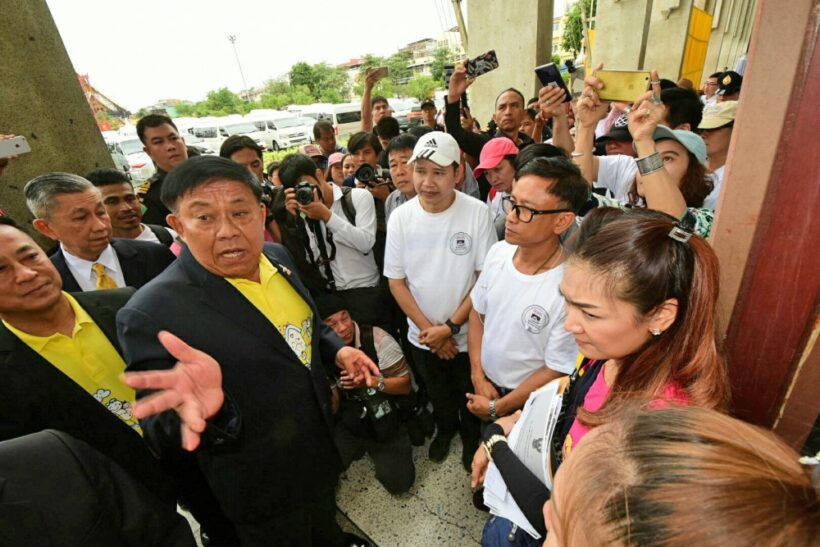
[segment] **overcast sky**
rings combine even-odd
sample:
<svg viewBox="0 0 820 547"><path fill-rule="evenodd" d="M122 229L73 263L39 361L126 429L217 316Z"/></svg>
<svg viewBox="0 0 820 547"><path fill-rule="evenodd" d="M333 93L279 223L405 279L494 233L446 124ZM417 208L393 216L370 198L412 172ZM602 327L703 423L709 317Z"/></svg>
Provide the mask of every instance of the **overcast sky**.
<svg viewBox="0 0 820 547"><path fill-rule="evenodd" d="M76 71L89 74L92 85L112 100L133 111L162 99L202 100L209 90L226 87L239 92L242 82L228 35L235 35L237 49L248 86L256 86L286 73L298 61L336 65L368 53L386 56L412 41L437 37L446 29L456 26L451 0L228 0L46 0Z"/></svg>

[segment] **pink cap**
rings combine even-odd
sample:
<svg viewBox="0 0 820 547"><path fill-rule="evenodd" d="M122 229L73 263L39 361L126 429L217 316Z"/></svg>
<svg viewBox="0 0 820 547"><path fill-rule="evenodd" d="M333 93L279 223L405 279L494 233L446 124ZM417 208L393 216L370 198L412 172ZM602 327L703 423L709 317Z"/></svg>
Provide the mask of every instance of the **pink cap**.
<svg viewBox="0 0 820 547"><path fill-rule="evenodd" d="M518 147L509 138L503 137L494 138L487 142L482 149L480 155L480 162L473 172L475 177L478 178L487 170L495 168L506 156L516 156L519 152Z"/></svg>
<svg viewBox="0 0 820 547"><path fill-rule="evenodd" d="M323 156L321 149L317 146L313 144L306 144L301 147L300 150L301 153L310 157Z"/></svg>
<svg viewBox="0 0 820 547"><path fill-rule="evenodd" d="M335 152L329 156L327 165L328 170L332 165L338 164L336 163L341 163L345 155L345 154L339 152Z"/></svg>

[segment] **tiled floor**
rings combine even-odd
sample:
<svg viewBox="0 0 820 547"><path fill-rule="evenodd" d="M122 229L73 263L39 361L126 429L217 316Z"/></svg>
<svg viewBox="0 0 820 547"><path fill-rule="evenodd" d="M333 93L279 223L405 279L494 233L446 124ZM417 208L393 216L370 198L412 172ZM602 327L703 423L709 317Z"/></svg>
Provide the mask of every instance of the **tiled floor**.
<svg viewBox="0 0 820 547"><path fill-rule="evenodd" d="M400 496L392 496L376 480L374 467L368 456L357 461L342 475L337 494L338 520L343 530L359 534L380 547L446 546L455 547L480 545L481 532L488 514L474 509L468 475L461 465L461 444L457 435L453 441L448 459L441 463L431 462L427 457L427 446L414 448L414 459L416 467L416 482L408 493ZM189 520L199 545L198 523L186 512L179 511Z"/></svg>
<svg viewBox="0 0 820 547"><path fill-rule="evenodd" d="M416 466L416 481L408 494L397 496L390 495L375 479L373 463L366 457L352 464L342 478L337 494L337 505L340 511L380 547L397 546L479 546L483 525L488 515L474 508L468 475L461 465L461 444L457 436L453 441L448 459L441 463L433 463L427 457L427 447L414 447L414 459Z"/></svg>

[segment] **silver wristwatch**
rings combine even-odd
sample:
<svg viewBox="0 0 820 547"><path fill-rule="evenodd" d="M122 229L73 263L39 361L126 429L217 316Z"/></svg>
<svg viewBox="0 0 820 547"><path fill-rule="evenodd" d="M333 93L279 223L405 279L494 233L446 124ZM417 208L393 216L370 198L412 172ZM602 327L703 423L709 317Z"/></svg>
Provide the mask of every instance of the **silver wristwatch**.
<svg viewBox="0 0 820 547"><path fill-rule="evenodd" d="M379 375L377 379L377 389L379 392L383 392L385 388L385 382L384 377L383 375Z"/></svg>
<svg viewBox="0 0 820 547"><path fill-rule="evenodd" d="M496 411L496 399L494 399L489 401L489 411L488 413L490 418L494 421L499 419L499 417Z"/></svg>

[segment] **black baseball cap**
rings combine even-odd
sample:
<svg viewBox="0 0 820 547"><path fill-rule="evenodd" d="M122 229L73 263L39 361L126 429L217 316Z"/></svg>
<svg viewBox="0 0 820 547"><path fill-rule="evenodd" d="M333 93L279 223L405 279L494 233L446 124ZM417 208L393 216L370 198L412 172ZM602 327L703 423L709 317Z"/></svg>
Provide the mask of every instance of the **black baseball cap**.
<svg viewBox="0 0 820 547"><path fill-rule="evenodd" d="M718 79L718 88L717 95L732 95L739 92L741 88L743 79L741 75L734 71L725 71Z"/></svg>
<svg viewBox="0 0 820 547"><path fill-rule="evenodd" d="M422 110L428 107L431 107L435 109L437 108L433 99L425 99L425 100L421 102L420 107Z"/></svg>

